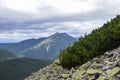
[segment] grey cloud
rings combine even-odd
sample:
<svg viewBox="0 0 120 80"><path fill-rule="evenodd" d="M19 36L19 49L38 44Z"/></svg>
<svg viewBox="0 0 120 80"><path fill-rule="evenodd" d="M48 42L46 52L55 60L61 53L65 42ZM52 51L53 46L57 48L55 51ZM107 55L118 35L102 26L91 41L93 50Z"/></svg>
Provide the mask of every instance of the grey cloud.
<svg viewBox="0 0 120 80"><path fill-rule="evenodd" d="M22 37L23 35L21 34L27 34L25 35L31 36L33 33L33 36L35 36L34 34L46 33L47 34L52 33L57 31L60 32L66 32L66 30L69 34L76 35L83 35L84 33L89 31L89 28L84 30L82 30L82 26L83 27L86 25L80 26L81 30L77 30L79 29L73 27L69 25L64 25L61 23L69 22L73 22L71 21L78 22L81 24L85 22L89 22L89 21L93 22L96 21L100 22L101 21L105 22L109 20L113 17L118 14L120 14L120 9L119 5L120 3L114 1L114 3L113 4L113 0L109 0L109 2L104 0L97 0L96 5L94 10L88 12L71 14L65 14L61 12L55 8L51 7L47 5L44 6L39 8L40 9L39 13L40 12L46 13L43 16L46 18L39 18L42 14L36 16L36 17L38 16L38 18L34 18L32 15L28 14L29 15L15 11L2 7L0 9L0 33L3 34L1 33L11 34L11 35L15 33L15 32L20 33ZM91 27L91 31L93 29L94 27ZM100 24L102 24L101 22Z"/></svg>

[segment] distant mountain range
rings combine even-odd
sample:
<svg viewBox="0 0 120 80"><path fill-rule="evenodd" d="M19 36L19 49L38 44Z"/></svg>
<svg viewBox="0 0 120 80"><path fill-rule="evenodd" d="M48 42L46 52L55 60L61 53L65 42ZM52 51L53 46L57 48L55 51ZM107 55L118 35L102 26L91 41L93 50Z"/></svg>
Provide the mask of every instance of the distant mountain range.
<svg viewBox="0 0 120 80"><path fill-rule="evenodd" d="M39 69L44 67L45 66L49 65L53 60L54 59L59 55L60 50L64 49L65 48L69 45L70 45L74 44L72 43L78 40L77 39L72 37L65 33L56 33L52 35L51 36L37 39L29 39L16 43L0 43L0 80L22 80L26 77L30 75L34 72L39 70ZM33 59L30 59L31 58Z"/></svg>
<svg viewBox="0 0 120 80"><path fill-rule="evenodd" d="M70 45L74 44L72 43L78 40L77 39L72 37L69 35L65 33L56 33L52 35L51 36L37 39L30 39L26 40L16 43L0 43L0 49L3 49L8 51L12 53L17 56L22 57L28 58L39 59L55 59L59 54L60 50L61 50L65 48L69 45Z"/></svg>
<svg viewBox="0 0 120 80"><path fill-rule="evenodd" d="M8 50L9 51L16 55L25 50L40 42L44 40L45 39L47 38L42 38L36 39L32 38L34 39L29 39L22 41L18 43L0 43L0 49Z"/></svg>

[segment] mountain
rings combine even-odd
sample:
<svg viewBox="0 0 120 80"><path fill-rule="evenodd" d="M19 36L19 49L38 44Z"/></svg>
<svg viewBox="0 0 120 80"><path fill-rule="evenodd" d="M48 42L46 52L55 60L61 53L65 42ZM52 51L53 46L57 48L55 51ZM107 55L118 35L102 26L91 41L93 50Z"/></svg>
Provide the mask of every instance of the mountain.
<svg viewBox="0 0 120 80"><path fill-rule="evenodd" d="M29 39L22 41L18 43L0 43L0 49L8 50L9 51L16 55L17 54L18 54L24 50L29 48L40 42L44 40L46 38L41 38L37 39Z"/></svg>
<svg viewBox="0 0 120 80"><path fill-rule="evenodd" d="M61 66L59 59L55 60L53 63L46 67L45 67L42 69L34 73L30 76L24 79L25 80L120 80L120 47L115 49L114 49L110 51L105 52L104 54L96 57L92 59L81 65L77 65L76 67L72 67L71 69L67 69Z"/></svg>
<svg viewBox="0 0 120 80"><path fill-rule="evenodd" d="M47 65L53 62L50 60L39 60L35 59L23 58L18 58L16 59L7 60L3 61L0 61L0 80L22 80L26 77L30 75L32 75L30 74L37 71L41 68L42 68Z"/></svg>
<svg viewBox="0 0 120 80"><path fill-rule="evenodd" d="M64 49L65 48L69 45L72 45L74 41L75 43L76 39L72 37L65 33L56 33L50 36L44 40L40 42L32 47L23 51L21 54L22 55L25 57L39 59L55 59L59 54L60 50Z"/></svg>
<svg viewBox="0 0 120 80"><path fill-rule="evenodd" d="M3 60L10 59L18 57L16 56L10 52L9 51L0 49L0 60Z"/></svg>
<svg viewBox="0 0 120 80"><path fill-rule="evenodd" d="M56 33L48 37L44 38L34 39L30 39L22 41L18 43L0 43L0 49L2 49L7 50L16 55L20 57L30 58L37 59L52 59L56 58L59 54L60 50L64 49L65 48L69 45L73 44L73 41L74 43L77 39L74 38L65 33Z"/></svg>

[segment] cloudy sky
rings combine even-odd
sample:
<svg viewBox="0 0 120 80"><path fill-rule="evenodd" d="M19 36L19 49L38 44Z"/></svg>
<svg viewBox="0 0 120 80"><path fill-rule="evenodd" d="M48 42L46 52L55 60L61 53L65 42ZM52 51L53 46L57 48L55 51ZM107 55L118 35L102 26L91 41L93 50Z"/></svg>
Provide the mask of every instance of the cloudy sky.
<svg viewBox="0 0 120 80"><path fill-rule="evenodd" d="M71 36L78 37L85 34L86 33L90 33L94 28L101 27L101 26L112 18L113 18L117 15L120 14L120 0L0 0L0 42L11 42L18 41L30 38L37 38L41 37L48 36L56 32L65 32L71 35Z"/></svg>

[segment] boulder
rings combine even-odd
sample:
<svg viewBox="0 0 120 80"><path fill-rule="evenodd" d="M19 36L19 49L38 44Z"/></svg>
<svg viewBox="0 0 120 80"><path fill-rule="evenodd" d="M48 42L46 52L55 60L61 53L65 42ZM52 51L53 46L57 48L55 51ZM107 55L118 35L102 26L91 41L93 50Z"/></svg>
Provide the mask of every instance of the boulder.
<svg viewBox="0 0 120 80"><path fill-rule="evenodd" d="M83 75L86 73L86 70L82 69L78 70L77 69L75 73L73 73L72 78L72 80L77 80L81 79L82 80ZM84 80L84 79L83 78L83 80Z"/></svg>
<svg viewBox="0 0 120 80"><path fill-rule="evenodd" d="M102 69L102 70L106 70L114 68L117 64L117 62L115 62L105 61L105 65Z"/></svg>
<svg viewBox="0 0 120 80"><path fill-rule="evenodd" d="M120 67L116 67L114 68L108 72L108 74L110 78L117 74L119 71L120 73Z"/></svg>
<svg viewBox="0 0 120 80"><path fill-rule="evenodd" d="M99 78L100 74L98 73L93 74L95 75L90 76L90 80L95 80Z"/></svg>
<svg viewBox="0 0 120 80"><path fill-rule="evenodd" d="M120 67L120 59L118 62L118 66Z"/></svg>
<svg viewBox="0 0 120 80"><path fill-rule="evenodd" d="M53 62L53 63L57 65L60 65L60 60L58 59Z"/></svg>
<svg viewBox="0 0 120 80"><path fill-rule="evenodd" d="M120 54L118 52L114 52L114 54L112 58L112 60L114 60L118 58L120 58Z"/></svg>
<svg viewBox="0 0 120 80"><path fill-rule="evenodd" d="M102 64L96 64L97 69L99 69L103 68L104 65Z"/></svg>
<svg viewBox="0 0 120 80"><path fill-rule="evenodd" d="M105 52L104 55L108 57L111 57L113 55L112 52Z"/></svg>
<svg viewBox="0 0 120 80"><path fill-rule="evenodd" d="M120 74L118 75L115 76L118 77L120 80Z"/></svg>
<svg viewBox="0 0 120 80"><path fill-rule="evenodd" d="M61 74L61 77L66 79L69 78L69 74Z"/></svg>
<svg viewBox="0 0 120 80"><path fill-rule="evenodd" d="M95 69L97 70L93 69L89 69L89 71L88 69L86 73L92 75L93 74L97 74L95 73L101 74L103 72L101 70Z"/></svg>

